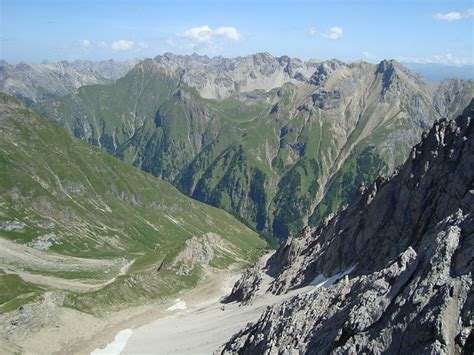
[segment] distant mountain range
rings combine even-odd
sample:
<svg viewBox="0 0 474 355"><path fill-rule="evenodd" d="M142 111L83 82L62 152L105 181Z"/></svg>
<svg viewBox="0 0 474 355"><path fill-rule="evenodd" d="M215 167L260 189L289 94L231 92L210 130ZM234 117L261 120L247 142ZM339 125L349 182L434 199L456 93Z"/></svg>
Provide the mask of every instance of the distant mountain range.
<svg viewBox="0 0 474 355"><path fill-rule="evenodd" d="M82 87L66 96L36 101L35 106L71 133L144 170L171 182L189 196L227 210L261 232L283 237L296 233L307 223L315 224L348 202L360 184L366 183L382 172L388 173L404 161L420 134L440 117L458 115L473 96L473 82L460 80L428 81L394 61L383 61L376 65L363 62L348 64L335 60L320 62L307 62L287 57L274 57L266 52L249 56L229 59L220 57L165 55L142 61L124 76L113 83Z"/></svg>
<svg viewBox="0 0 474 355"><path fill-rule="evenodd" d="M13 65L0 59L0 91L13 95L28 103L47 98L66 95L84 85L107 84L122 77L137 64L142 60L132 59L121 61L116 61L111 59L100 61L81 60L53 62L34 64L23 62ZM181 56L167 53L154 59L173 71L186 68L189 64L193 68L192 72L196 72L197 67L208 71L205 78L200 79L196 76L185 81L193 81L193 86L200 87L200 94L206 98L221 98L226 97L233 93L232 83L227 80L239 81L238 76L244 78L250 90L279 87L288 82L297 82L301 75L311 76L320 61L311 60L306 63L297 58L281 57L280 61L288 61L288 67L298 71L300 75L293 78L289 75L272 75L258 80L244 76L251 73L245 71L243 62L252 60L253 56L231 59L220 57L209 58L195 54L190 56ZM423 64L421 63L403 62L404 66L430 81L439 81L451 79L474 80L474 65L466 65L456 66L432 63ZM232 68L237 62L242 71L237 70L231 74L232 78L220 77L223 82L227 82L231 86L221 85L214 86L216 81L208 77L217 75L218 71L227 68L229 73ZM263 52L260 56L271 56ZM187 73L182 74L187 77Z"/></svg>
<svg viewBox="0 0 474 355"><path fill-rule="evenodd" d="M31 64L23 62L16 65L11 65L2 59L0 62L0 91L17 97L28 103L32 103L45 98L65 95L84 85L88 85L110 83L114 80L124 76L139 60L130 60L122 62L112 61L114 60L96 62L90 61L77 61L71 62L65 61L41 64Z"/></svg>
<svg viewBox="0 0 474 355"><path fill-rule="evenodd" d="M239 331L221 350L225 353L304 352L347 353L473 353L472 309L473 221L473 143L474 81L457 79L429 81L392 59L373 64L360 61L348 64L338 60L310 61L264 53L235 58L166 54L153 59L97 62L84 61L13 65L0 61L0 285L0 350L9 353L24 353L24 339L47 324L52 325L63 306L96 315L156 300L169 299L214 273L237 270L256 261L269 245L259 235L282 244L265 265L258 264L245 272L226 301L252 302L257 295L280 295L312 284L314 289L266 309L258 321Z"/></svg>

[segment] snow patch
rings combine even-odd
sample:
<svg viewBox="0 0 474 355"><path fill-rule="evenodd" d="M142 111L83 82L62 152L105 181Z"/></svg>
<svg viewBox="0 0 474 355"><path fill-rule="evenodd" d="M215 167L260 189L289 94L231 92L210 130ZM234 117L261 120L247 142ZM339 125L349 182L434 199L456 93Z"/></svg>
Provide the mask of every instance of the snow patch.
<svg viewBox="0 0 474 355"><path fill-rule="evenodd" d="M132 329L126 329L119 332L114 338L113 342L109 343L105 348L100 348L96 349L89 354L91 355L118 355L122 352L126 345L129 338L132 334Z"/></svg>
<svg viewBox="0 0 474 355"><path fill-rule="evenodd" d="M355 267L355 265L340 273L334 275L329 278L327 278L322 274L317 275L310 284L311 285L315 286L313 290L312 290L307 293L312 293L319 288L323 287L324 288L328 288L331 286L337 281L347 275L351 273Z"/></svg>
<svg viewBox="0 0 474 355"><path fill-rule="evenodd" d="M185 301L181 301L180 299L176 299L175 301L176 303L165 310L168 311L183 310L187 309Z"/></svg>

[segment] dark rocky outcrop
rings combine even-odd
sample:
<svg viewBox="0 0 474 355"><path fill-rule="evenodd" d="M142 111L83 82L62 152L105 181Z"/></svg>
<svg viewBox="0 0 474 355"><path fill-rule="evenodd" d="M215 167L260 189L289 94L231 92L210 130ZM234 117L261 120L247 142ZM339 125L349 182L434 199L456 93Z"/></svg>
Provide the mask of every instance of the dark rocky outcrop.
<svg viewBox="0 0 474 355"><path fill-rule="evenodd" d="M278 261L276 278L268 289L277 294L314 283L314 290L297 296L277 306L269 307L255 324L250 325L232 338L225 346L223 352L248 354L265 353L451 353L473 353L474 299L473 281L474 265L474 128L474 100L455 121L443 119L436 122L429 132L423 134L422 142L413 147L409 160L389 179L380 178L367 188L361 188L360 193L346 208L316 228L306 228L300 236L289 240L281 246L272 258ZM247 275L243 280L252 278Z"/></svg>
<svg viewBox="0 0 474 355"><path fill-rule="evenodd" d="M224 303L228 303L230 302L237 301L244 305L250 304L255 299L258 289L262 282L262 272L263 274L262 266L257 263L254 267L250 268L244 272L240 279L236 282L229 296L225 297Z"/></svg>

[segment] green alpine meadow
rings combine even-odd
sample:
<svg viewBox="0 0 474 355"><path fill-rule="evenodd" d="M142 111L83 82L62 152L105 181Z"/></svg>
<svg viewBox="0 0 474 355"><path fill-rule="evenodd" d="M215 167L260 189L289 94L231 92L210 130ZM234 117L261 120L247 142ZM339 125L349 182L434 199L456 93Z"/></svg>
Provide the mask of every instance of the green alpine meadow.
<svg viewBox="0 0 474 355"><path fill-rule="evenodd" d="M258 235L226 212L186 197L170 184L137 169L84 142L75 139L54 123L8 95L0 94L0 233L1 237L0 312L6 312L43 295L47 292L66 291L65 305L89 312L100 312L110 308L164 298L196 285L201 277L203 267L222 269L234 264L243 267L257 258L267 245ZM203 249L189 255L181 253L189 246L190 239Z"/></svg>

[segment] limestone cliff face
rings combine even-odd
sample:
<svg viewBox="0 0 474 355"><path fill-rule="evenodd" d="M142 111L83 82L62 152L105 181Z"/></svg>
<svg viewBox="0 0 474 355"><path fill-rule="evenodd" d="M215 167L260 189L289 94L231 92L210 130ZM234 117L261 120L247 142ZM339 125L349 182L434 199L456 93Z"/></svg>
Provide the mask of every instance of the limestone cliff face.
<svg viewBox="0 0 474 355"><path fill-rule="evenodd" d="M203 56L181 56L169 54L140 62L124 77L112 84L83 87L70 95L39 103L44 112L73 134L144 170L169 181L190 196L228 211L242 219L257 230L284 238L295 234L305 225L316 225L327 215L347 203L361 183L368 183L381 173L389 174L403 162L423 131L444 115L451 118L459 114L473 96L473 82L457 80L435 83L427 81L395 62L386 60L376 65L363 62L347 64L337 60L312 62L260 53L251 56L236 58L210 58Z"/></svg>
<svg viewBox="0 0 474 355"><path fill-rule="evenodd" d="M276 270L276 277L268 291L279 294L308 284L314 284L314 290L291 299L279 306L269 307L255 324L250 325L232 338L225 347L224 352L253 353L381 353L472 353L474 344L474 293L473 284L474 262L474 100L455 121L443 119L436 122L429 132L423 134L422 142L412 148L410 156L403 166L390 179L378 179L367 188L361 190L358 195L346 208L315 228L307 228L297 237L284 243L270 260ZM255 280L247 275L244 279Z"/></svg>

